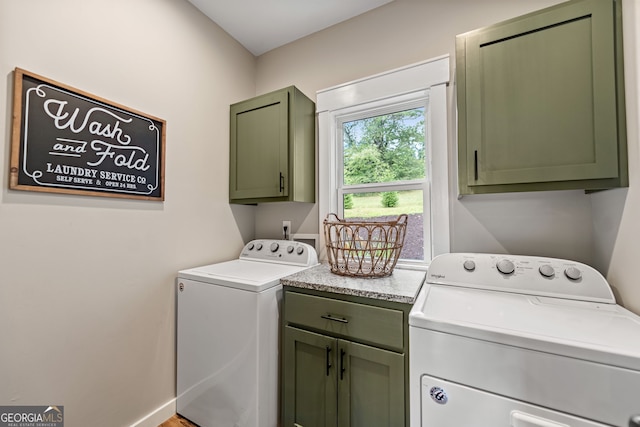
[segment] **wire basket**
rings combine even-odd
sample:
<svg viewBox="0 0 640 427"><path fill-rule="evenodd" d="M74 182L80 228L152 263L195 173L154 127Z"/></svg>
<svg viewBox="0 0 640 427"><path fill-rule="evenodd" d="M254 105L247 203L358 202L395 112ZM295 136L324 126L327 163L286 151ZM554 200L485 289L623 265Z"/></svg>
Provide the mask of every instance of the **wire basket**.
<svg viewBox="0 0 640 427"><path fill-rule="evenodd" d="M324 226L324 235L331 272L339 275L361 277L383 277L391 275L399 257L403 246L408 217L406 214L401 214L395 221L349 221L341 219L335 214L329 213L323 222Z"/></svg>

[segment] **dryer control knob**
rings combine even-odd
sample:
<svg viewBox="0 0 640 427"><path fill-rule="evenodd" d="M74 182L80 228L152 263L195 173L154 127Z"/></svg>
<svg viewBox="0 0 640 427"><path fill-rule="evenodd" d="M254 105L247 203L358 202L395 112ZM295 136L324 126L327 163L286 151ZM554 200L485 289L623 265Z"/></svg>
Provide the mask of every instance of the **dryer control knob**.
<svg viewBox="0 0 640 427"><path fill-rule="evenodd" d="M279 248L279 244L275 242L273 242L270 246L270 251L272 252L276 252Z"/></svg>
<svg viewBox="0 0 640 427"><path fill-rule="evenodd" d="M568 267L565 271L565 276L569 279L573 281L576 281L582 278L582 274L580 270L578 268L574 267Z"/></svg>
<svg viewBox="0 0 640 427"><path fill-rule="evenodd" d="M497 264L497 268L499 272L505 275L509 275L513 273L515 270L515 266L513 262L509 260L505 259L501 259Z"/></svg>
<svg viewBox="0 0 640 427"><path fill-rule="evenodd" d="M539 273L543 276L549 278L553 277L555 275L555 271L553 267L551 265L545 264L539 267Z"/></svg>
<svg viewBox="0 0 640 427"><path fill-rule="evenodd" d="M475 270L476 266L475 262L472 260L466 260L465 262L464 260L463 266L465 270L471 272Z"/></svg>

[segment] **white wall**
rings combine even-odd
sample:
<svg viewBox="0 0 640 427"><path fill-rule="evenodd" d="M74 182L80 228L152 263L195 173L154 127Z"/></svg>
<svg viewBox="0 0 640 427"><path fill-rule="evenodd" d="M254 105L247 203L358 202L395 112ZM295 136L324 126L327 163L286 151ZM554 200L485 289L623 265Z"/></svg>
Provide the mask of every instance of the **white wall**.
<svg viewBox="0 0 640 427"><path fill-rule="evenodd" d="M554 4L557 0L531 0L520 2L505 0L469 0L445 1L396 0L380 8L265 54L258 58L257 86L258 94L289 84L295 84L313 100L317 90L445 54L450 54L452 65L452 84L455 76L455 35ZM455 176L455 83L449 86L449 133L452 206L452 251L480 251L522 253L564 257L587 261L591 260L591 214L588 197L581 192L515 194L466 197L460 200L456 199ZM257 236L276 236L283 216L292 217L294 231L309 233L317 232L318 226L317 210L306 207L276 206L265 204L258 207L256 230Z"/></svg>
<svg viewBox="0 0 640 427"><path fill-rule="evenodd" d="M545 192L466 196L456 200L455 175L455 83L449 86L449 133L451 213L451 251L471 251L537 255L572 259L591 264L606 272L625 303L640 313L640 287L633 278L632 259L639 251L637 220L640 203L633 194L633 183L637 181L632 171L632 187L627 198L626 189L609 191L590 196L580 191ZM452 78L455 72L455 35L558 3L558 0L455 0L396 0L387 5L267 53L258 58L257 79L257 93L264 93L293 83L314 100L316 91L342 83L449 53L452 59ZM282 219L292 219L293 232L318 233L318 215L316 207L266 204L257 207L256 230L257 237L277 237ZM638 41L633 40L638 20L637 11L632 17L634 0L625 0L625 45L627 61L633 61L631 52L637 49ZM637 156L638 132L629 131L630 154ZM627 77L627 99L637 102L638 93ZM637 112L628 120L630 128L637 126L638 117ZM636 168L637 161L631 160L629 168Z"/></svg>
<svg viewBox="0 0 640 427"><path fill-rule="evenodd" d="M640 254L640 87L640 30L637 25L640 21L640 6L636 0L623 0L623 17L625 68L627 134L629 161L630 187L626 189L596 193L592 197L594 217L594 226L596 233L595 258L594 262L606 276L614 288L619 301L633 311L640 314L640 283L636 269Z"/></svg>
<svg viewBox="0 0 640 427"><path fill-rule="evenodd" d="M0 153L0 273L0 405L65 405L66 427L129 426L167 402L169 414L174 413L170 402L175 398L174 281L178 269L236 257L245 239L254 236L253 208L228 206L228 105L255 95L255 58L185 0L1 0L0 5L0 127L3 143ZM166 201L154 202L50 194L8 190L12 102L12 70L17 66L166 120ZM150 420L147 425L155 425L164 420Z"/></svg>

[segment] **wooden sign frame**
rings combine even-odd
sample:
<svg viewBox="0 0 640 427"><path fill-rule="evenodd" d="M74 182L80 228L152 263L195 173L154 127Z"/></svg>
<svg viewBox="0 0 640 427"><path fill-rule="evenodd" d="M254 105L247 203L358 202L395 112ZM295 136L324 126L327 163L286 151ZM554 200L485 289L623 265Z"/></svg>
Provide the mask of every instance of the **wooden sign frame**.
<svg viewBox="0 0 640 427"><path fill-rule="evenodd" d="M9 189L106 197L164 201L164 170L166 122L162 120L16 67L14 74L14 93L10 175Z"/></svg>

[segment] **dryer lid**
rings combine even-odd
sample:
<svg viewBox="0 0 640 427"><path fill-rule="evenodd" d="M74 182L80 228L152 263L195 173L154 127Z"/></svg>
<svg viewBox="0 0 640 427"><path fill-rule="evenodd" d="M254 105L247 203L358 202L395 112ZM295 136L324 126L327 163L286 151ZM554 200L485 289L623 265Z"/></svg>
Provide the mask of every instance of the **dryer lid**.
<svg viewBox="0 0 640 427"><path fill-rule="evenodd" d="M411 326L492 342L572 357L640 371L640 317L617 305L564 299L431 284L426 284L411 313L409 321Z"/></svg>

